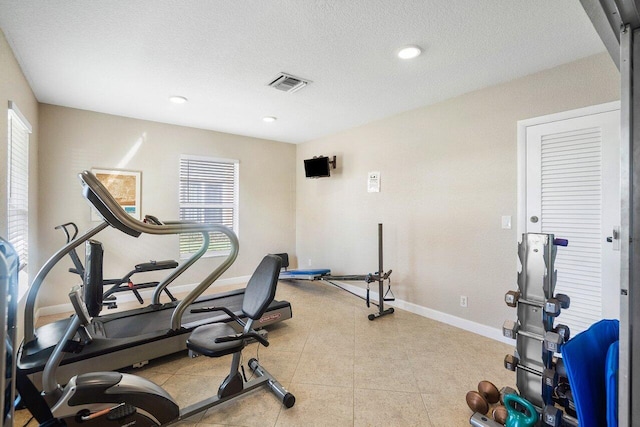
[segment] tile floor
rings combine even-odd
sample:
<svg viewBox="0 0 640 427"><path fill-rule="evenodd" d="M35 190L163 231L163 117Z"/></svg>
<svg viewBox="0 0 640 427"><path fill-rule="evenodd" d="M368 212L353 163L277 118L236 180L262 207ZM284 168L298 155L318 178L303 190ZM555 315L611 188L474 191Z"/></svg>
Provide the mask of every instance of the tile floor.
<svg viewBox="0 0 640 427"><path fill-rule="evenodd" d="M370 322L366 315L375 308L367 309L363 301L326 283L325 282L280 282L276 298L291 301L294 318L269 327L269 348L249 345L243 352L245 361L258 355L262 365L296 396L296 406L286 410L268 389L260 389L195 416L179 425L204 427L223 426L443 426L468 426L471 413L465 402L466 392L475 388L480 380L490 380L499 387L515 385L515 374L501 367L504 355L513 351L513 347L402 310ZM142 368L129 370L161 385L182 405L188 405L216 393L218 385L227 374L231 356L215 359L200 357L191 360L185 352L153 361ZM15 426L22 426L29 417L25 410L19 412Z"/></svg>

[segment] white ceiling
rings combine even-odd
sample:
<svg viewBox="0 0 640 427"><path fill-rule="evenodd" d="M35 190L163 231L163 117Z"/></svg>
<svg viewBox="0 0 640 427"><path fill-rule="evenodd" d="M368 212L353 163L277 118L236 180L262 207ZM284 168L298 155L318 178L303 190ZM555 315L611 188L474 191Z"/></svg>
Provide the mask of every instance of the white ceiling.
<svg viewBox="0 0 640 427"><path fill-rule="evenodd" d="M0 0L0 24L39 102L150 120L295 143L312 140L395 114L582 58L605 50L578 0L147 0L112 0L99 2L79 0ZM285 93L266 86L281 71L312 80L312 84L295 93ZM415 43L424 49L423 55L411 61L401 61L395 54L400 46ZM190 100L184 105L169 104L169 95L183 95ZM276 123L263 123L262 116L278 116Z"/></svg>

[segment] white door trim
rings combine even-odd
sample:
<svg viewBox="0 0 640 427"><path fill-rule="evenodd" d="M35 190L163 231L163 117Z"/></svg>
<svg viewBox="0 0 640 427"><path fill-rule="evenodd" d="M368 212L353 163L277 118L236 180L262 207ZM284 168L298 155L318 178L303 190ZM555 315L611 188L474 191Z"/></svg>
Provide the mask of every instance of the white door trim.
<svg viewBox="0 0 640 427"><path fill-rule="evenodd" d="M556 113L534 118L517 121L517 233L516 237L518 241L526 228L526 136L528 127L548 123L601 113L612 111L620 110L621 106L620 101L606 103L582 108Z"/></svg>

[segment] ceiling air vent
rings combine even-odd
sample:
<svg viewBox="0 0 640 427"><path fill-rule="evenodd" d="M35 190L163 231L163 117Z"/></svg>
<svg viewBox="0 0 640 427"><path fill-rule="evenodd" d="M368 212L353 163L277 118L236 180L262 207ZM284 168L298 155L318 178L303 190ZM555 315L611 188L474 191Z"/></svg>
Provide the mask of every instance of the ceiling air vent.
<svg viewBox="0 0 640 427"><path fill-rule="evenodd" d="M285 73L281 73L272 81L268 85L274 88L282 91L291 93L299 90L311 82Z"/></svg>

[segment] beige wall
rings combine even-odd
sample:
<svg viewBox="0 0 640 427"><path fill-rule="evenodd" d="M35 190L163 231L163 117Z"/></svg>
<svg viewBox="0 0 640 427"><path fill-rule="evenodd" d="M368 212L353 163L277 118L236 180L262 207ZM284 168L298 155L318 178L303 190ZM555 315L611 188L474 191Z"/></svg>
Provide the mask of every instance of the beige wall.
<svg viewBox="0 0 640 427"><path fill-rule="evenodd" d="M30 184L29 207L30 211L29 228L29 243L31 260L29 262L29 271L31 278L35 275L37 264L36 260L38 252L37 238L38 234L37 223L38 202L37 197L38 162L38 103L4 35L0 29L0 104L2 108L0 115L0 141L4 141L0 145L0 200L4 202L0 204L0 236L7 238L7 191L8 137L8 117L7 110L9 101L15 102L22 113L32 126L33 132L30 137Z"/></svg>
<svg viewBox="0 0 640 427"><path fill-rule="evenodd" d="M240 160L240 212L239 227L240 253L238 259L222 278L232 278L250 275L266 252L295 251L295 146L290 144L152 122L43 104L40 108L41 139L40 200L41 254L40 265L64 243L64 235L53 226L68 221L76 222L82 231L96 224L90 222L90 208L82 196L77 174L92 167L125 169L142 171L142 213L155 215L161 219L174 220L178 218L178 170L180 153ZM105 246L105 277L121 277L135 264L150 260L175 259L179 256L177 238L170 236L152 236L130 237L109 228L96 236ZM66 270L72 263L66 260L51 273L49 283L44 285L39 305L44 306L67 303L66 291L76 279ZM205 277L222 259L209 258L202 260L182 276L175 284L193 284ZM131 149L140 141L140 148L132 155ZM129 156L127 164L119 164Z"/></svg>
<svg viewBox="0 0 640 427"><path fill-rule="evenodd" d="M515 287L516 231L500 229L500 216L511 215L516 221L516 121L618 99L619 75L608 57L603 54L356 128L333 136L296 146L282 143L46 105L38 105L3 37L0 41L1 65L12 72L1 75L0 96L15 100L41 135L39 176L38 184L40 217L37 262L38 267L62 244L63 235L52 228L61 222L74 221L83 229L90 227L89 208L81 195L76 173L92 167L116 167L139 140L141 147L122 168L143 171L142 211L167 219L177 219L177 163L180 153L240 159L240 257L224 277L248 276L264 253L286 251L297 255L300 267L331 267L334 273L361 274L377 269L376 224L381 221L385 227L385 269L393 268L394 291L399 299L431 310L497 328L514 313L501 302L505 291ZM98 236L106 247L105 276L119 276L133 264L147 260L177 258L176 238L147 236L136 239L108 229ZM68 260L53 271L37 305L66 304L66 289L77 280L67 272ZM338 168L330 179L305 180L301 160L319 154L338 155ZM204 260L177 283L193 284L220 262L216 258ZM382 193L366 193L367 171L381 171ZM0 193L6 201L6 173L0 173ZM459 308L459 295L469 296L469 308ZM0 169L6 164L6 147L0 153ZM6 118L0 118L0 131L6 136ZM36 129L32 145L38 141Z"/></svg>
<svg viewBox="0 0 640 427"><path fill-rule="evenodd" d="M607 54L602 54L503 84L470 93L435 105L410 111L329 137L299 145L297 153L297 232L297 252L300 267L327 267L340 274L360 274L377 270L377 222L385 223L384 248L385 269L393 269L393 287L396 297L425 308L498 329L504 320L514 318L515 313L502 302L505 291L516 288L516 277L517 121L525 119L619 99L619 74ZM303 160L316 155L337 155L338 168L329 179L304 179ZM367 175L369 171L381 171L381 193L367 193ZM501 229L501 215L512 215L514 228L510 230ZM467 295L469 304L466 309L459 306L460 295Z"/></svg>

